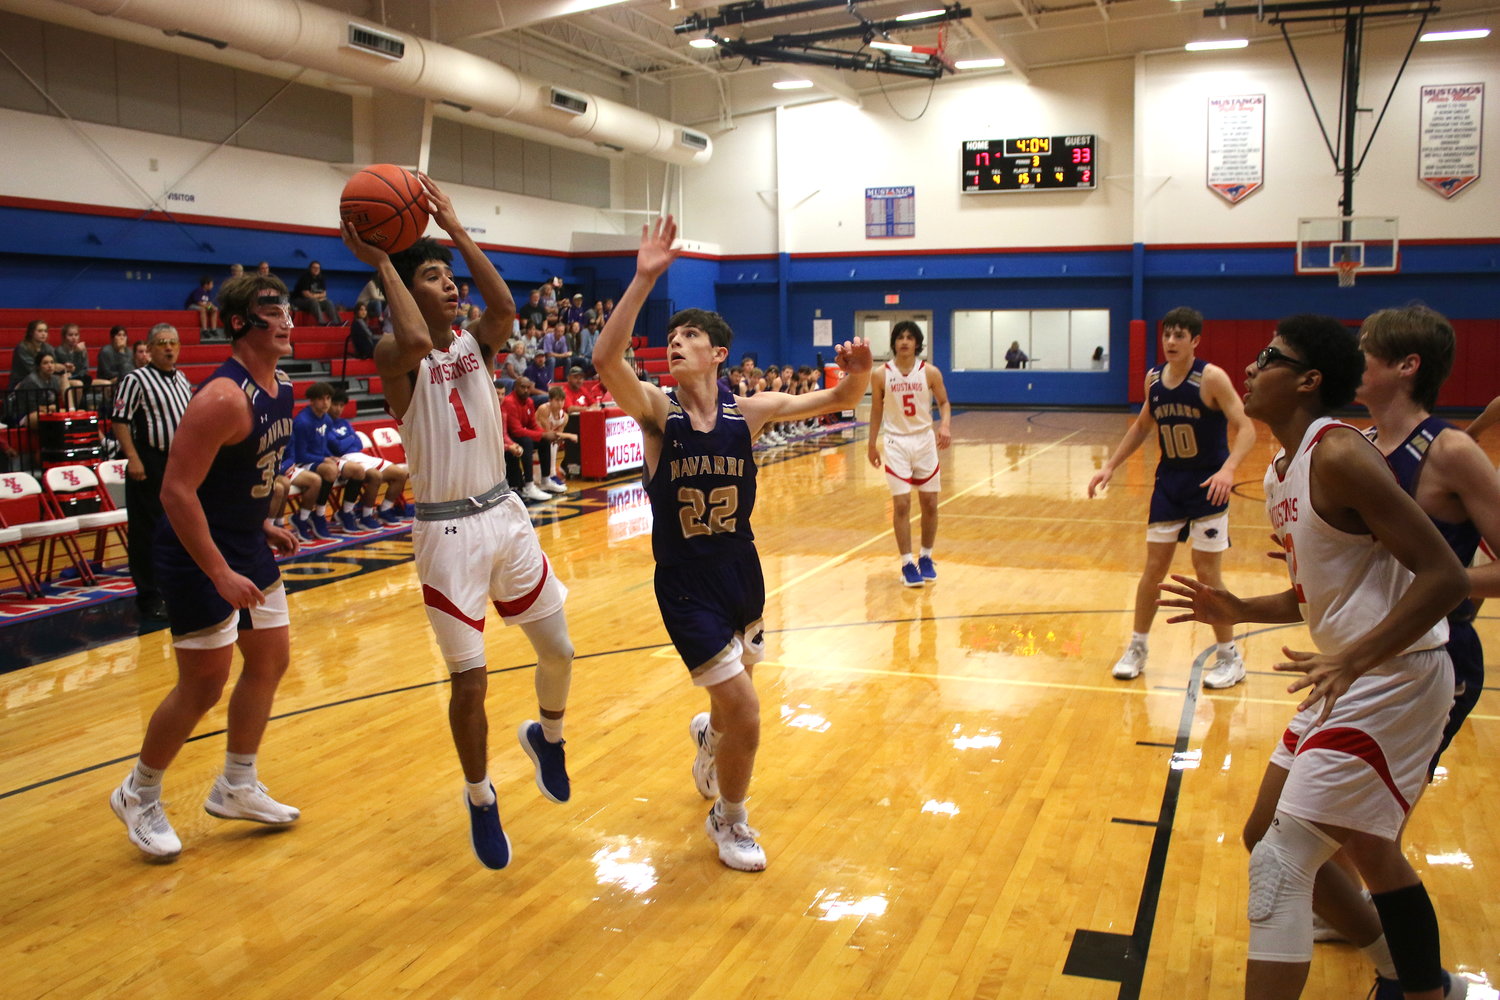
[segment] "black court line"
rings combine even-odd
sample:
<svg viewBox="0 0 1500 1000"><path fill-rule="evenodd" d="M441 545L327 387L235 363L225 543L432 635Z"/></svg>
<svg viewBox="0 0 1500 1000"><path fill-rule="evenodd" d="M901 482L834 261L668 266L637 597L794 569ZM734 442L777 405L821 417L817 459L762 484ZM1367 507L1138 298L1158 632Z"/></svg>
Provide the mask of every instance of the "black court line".
<svg viewBox="0 0 1500 1000"><path fill-rule="evenodd" d="M1168 748L1173 747L1175 744L1155 741L1141 741L1139 740L1135 742L1137 746L1144 746Z"/></svg>
<svg viewBox="0 0 1500 1000"><path fill-rule="evenodd" d="M1121 817L1115 817L1110 820L1111 823L1126 825L1134 825L1152 827L1158 827L1158 821L1152 820L1134 819Z"/></svg>

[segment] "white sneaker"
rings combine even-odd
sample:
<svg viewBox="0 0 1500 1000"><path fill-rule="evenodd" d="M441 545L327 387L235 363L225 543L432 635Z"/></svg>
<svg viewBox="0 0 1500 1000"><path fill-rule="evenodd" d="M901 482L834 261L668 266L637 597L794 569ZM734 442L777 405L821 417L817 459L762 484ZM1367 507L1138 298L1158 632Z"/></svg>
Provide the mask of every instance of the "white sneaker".
<svg viewBox="0 0 1500 1000"><path fill-rule="evenodd" d="M1218 655L1215 666L1204 675L1202 683L1206 689L1224 689L1232 687L1245 679L1246 671L1242 657L1237 649L1231 656Z"/></svg>
<svg viewBox="0 0 1500 1000"><path fill-rule="evenodd" d="M146 802L130 785L130 776L110 794L110 807L126 827L130 841L148 856L165 859L175 857L181 852L182 844L166 817L159 797Z"/></svg>
<svg viewBox="0 0 1500 1000"><path fill-rule="evenodd" d="M551 479L548 479L538 484L534 484L540 489L548 493L555 494L563 493L567 492L567 487Z"/></svg>
<svg viewBox="0 0 1500 1000"><path fill-rule="evenodd" d="M690 723L690 735L695 746L696 754L692 767L692 774L695 785L700 795L707 800L714 800L718 798L718 791L715 756L709 745L710 713L704 712L695 716Z"/></svg>
<svg viewBox="0 0 1500 1000"><path fill-rule="evenodd" d="M545 501L551 499L551 495L543 491L533 483L528 482L520 489L517 492L523 499L533 501Z"/></svg>
<svg viewBox="0 0 1500 1000"><path fill-rule="evenodd" d="M278 802L270 797L264 784L258 782L254 785L242 786L230 785L222 773L216 780L204 805L205 812L222 819L241 819L268 824L283 825L295 822L301 816L298 809Z"/></svg>
<svg viewBox="0 0 1500 1000"><path fill-rule="evenodd" d="M1136 678L1142 673L1146 662L1147 648L1145 643L1137 641L1132 641L1125 652L1113 667L1112 674L1117 679L1127 680Z"/></svg>
<svg viewBox="0 0 1500 1000"><path fill-rule="evenodd" d="M716 804L710 811L705 823L706 832L716 844L721 862L732 869L749 872L762 871L766 866L766 855L756 840L760 834L744 823L726 824L721 817Z"/></svg>
<svg viewBox="0 0 1500 1000"><path fill-rule="evenodd" d="M1347 941L1346 937L1339 931L1322 919L1315 911L1312 924L1313 932L1313 941L1318 942L1343 942Z"/></svg>

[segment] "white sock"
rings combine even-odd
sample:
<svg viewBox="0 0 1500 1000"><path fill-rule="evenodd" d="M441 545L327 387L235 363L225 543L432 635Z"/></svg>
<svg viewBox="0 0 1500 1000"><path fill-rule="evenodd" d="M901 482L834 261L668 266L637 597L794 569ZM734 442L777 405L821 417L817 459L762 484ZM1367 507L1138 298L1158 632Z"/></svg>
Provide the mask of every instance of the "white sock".
<svg viewBox="0 0 1500 1000"><path fill-rule="evenodd" d="M342 504L341 510L345 513L351 513L355 510L356 502L347 501Z"/></svg>
<svg viewBox="0 0 1500 1000"><path fill-rule="evenodd" d="M297 516L298 520L308 520L312 514L312 510L306 507L299 509Z"/></svg>
<svg viewBox="0 0 1500 1000"><path fill-rule="evenodd" d="M487 776L477 783L465 782L466 790L470 803L476 806L485 806L494 803L496 799L490 780Z"/></svg>
<svg viewBox="0 0 1500 1000"><path fill-rule="evenodd" d="M1361 950L1370 961L1380 976L1387 979L1398 979L1397 974L1389 948L1383 934L1369 945L1365 946Z"/></svg>
<svg viewBox="0 0 1500 1000"><path fill-rule="evenodd" d="M922 547L920 550L920 557L931 559L933 549L931 547Z"/></svg>
<svg viewBox="0 0 1500 1000"><path fill-rule="evenodd" d="M227 783L238 787L255 785L257 783L256 754L237 754L226 752L224 770L224 776Z"/></svg>
<svg viewBox="0 0 1500 1000"><path fill-rule="evenodd" d="M383 512L392 509L394 506L393 502L388 499L381 502L378 509Z"/></svg>
<svg viewBox="0 0 1500 1000"><path fill-rule="evenodd" d="M550 743L558 743L562 741L563 737L564 720L560 718L554 719L541 715L539 721L546 741Z"/></svg>
<svg viewBox="0 0 1500 1000"><path fill-rule="evenodd" d="M717 806L721 819L728 824L732 825L736 823L748 823L748 817L746 805L744 801L732 803L720 797Z"/></svg>
<svg viewBox="0 0 1500 1000"><path fill-rule="evenodd" d="M155 769L148 767L138 760L130 777L130 783L133 790L145 801L159 800L161 793L161 784L164 770Z"/></svg>
<svg viewBox="0 0 1500 1000"><path fill-rule="evenodd" d="M1131 643L1138 643L1143 647L1148 646L1149 633L1137 632L1131 632Z"/></svg>
<svg viewBox="0 0 1500 1000"><path fill-rule="evenodd" d="M910 564L915 564L915 557L909 552L901 554L901 566L903 567Z"/></svg>
<svg viewBox="0 0 1500 1000"><path fill-rule="evenodd" d="M375 509L373 506L363 506L361 510L362 515L366 517L373 517Z"/></svg>
<svg viewBox="0 0 1500 1000"><path fill-rule="evenodd" d="M1229 642L1216 643L1216 652L1218 658L1230 658L1235 655L1236 649L1234 641L1230 640Z"/></svg>

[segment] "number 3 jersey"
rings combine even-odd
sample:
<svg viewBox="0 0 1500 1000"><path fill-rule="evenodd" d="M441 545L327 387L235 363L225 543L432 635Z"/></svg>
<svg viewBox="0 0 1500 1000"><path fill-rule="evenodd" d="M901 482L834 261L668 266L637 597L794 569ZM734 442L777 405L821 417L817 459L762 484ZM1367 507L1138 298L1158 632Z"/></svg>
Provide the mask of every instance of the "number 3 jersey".
<svg viewBox="0 0 1500 1000"><path fill-rule="evenodd" d="M432 349L415 369L410 404L400 420L401 434L408 458L414 497L418 503L446 502L481 495L505 481L502 428L497 393L477 340L468 331L457 331L447 350Z"/></svg>
<svg viewBox="0 0 1500 1000"><path fill-rule="evenodd" d="M717 420L712 430L694 430L689 416L679 403L675 389L664 390L669 404L656 468L645 484L653 514L652 547L657 565L672 565L707 558L754 551L750 520L756 496L756 471L749 428L731 392L719 386Z"/></svg>
<svg viewBox="0 0 1500 1000"><path fill-rule="evenodd" d="M1228 458L1227 419L1222 411L1208 406L1202 396L1202 384L1207 362L1196 358L1186 377L1175 387L1167 387L1164 380L1165 367L1152 368L1148 374L1148 407L1157 427L1160 454L1149 519L1154 524L1206 517L1225 510L1228 504L1209 503L1206 489L1200 485L1218 470Z"/></svg>
<svg viewBox="0 0 1500 1000"><path fill-rule="evenodd" d="M1331 526L1312 507L1310 477L1314 449L1325 434L1339 429L1358 430L1326 416L1310 424L1284 472L1278 473L1277 465L1286 451L1279 452L1268 468L1264 480L1266 506L1272 529L1286 550L1288 573L1315 646L1323 653L1338 653L1383 621L1411 583L1413 576L1372 534L1352 534ZM1447 622L1442 619L1402 653L1438 648L1448 640Z"/></svg>

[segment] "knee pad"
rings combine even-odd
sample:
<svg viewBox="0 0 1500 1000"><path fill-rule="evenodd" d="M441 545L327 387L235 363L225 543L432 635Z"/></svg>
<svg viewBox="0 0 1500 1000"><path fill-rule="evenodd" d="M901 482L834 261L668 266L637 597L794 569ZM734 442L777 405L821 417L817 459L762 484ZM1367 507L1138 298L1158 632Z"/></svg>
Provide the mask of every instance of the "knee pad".
<svg viewBox="0 0 1500 1000"><path fill-rule="evenodd" d="M1309 962L1312 957L1312 895L1314 879L1319 868L1337 852L1339 844L1310 823L1278 811L1264 837L1252 849L1250 858L1248 914L1251 925L1249 958L1256 960L1279 962Z"/></svg>
<svg viewBox="0 0 1500 1000"><path fill-rule="evenodd" d="M566 708L571 678L571 664L574 654L564 611L559 611L541 620L521 623L522 628L538 657L538 664L535 676L535 685L539 706L550 711L562 711Z"/></svg>

